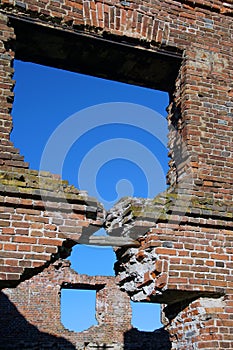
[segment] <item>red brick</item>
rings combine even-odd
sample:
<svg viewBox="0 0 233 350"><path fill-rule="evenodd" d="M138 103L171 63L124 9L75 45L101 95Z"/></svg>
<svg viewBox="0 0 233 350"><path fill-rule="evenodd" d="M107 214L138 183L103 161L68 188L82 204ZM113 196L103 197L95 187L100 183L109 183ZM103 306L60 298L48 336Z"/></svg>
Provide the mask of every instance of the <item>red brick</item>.
<svg viewBox="0 0 233 350"><path fill-rule="evenodd" d="M2 0L0 24L0 184L4 186L0 198L0 227L1 231L0 262L0 286L7 295L4 299L28 326L47 333L56 348L58 338L73 344L58 346L82 348L94 342L93 346L110 346L137 348L142 342L145 349L154 346L164 347L158 331L156 337L133 330L130 324L131 309L128 295L119 289L119 284L123 289L130 285L130 294L147 302L157 302L167 304L166 311L169 321L165 321L166 330L170 335L170 347L176 349L232 349L233 290L232 260L233 244L232 229L233 173L232 150L233 129L232 120L232 9L229 2L200 0L187 2L167 1L144 1L116 2L99 0L95 1L68 1L24 0L18 1ZM104 39L104 45L108 46L108 40L113 41L117 50L119 42L124 45L124 52L122 72L115 72L116 67L108 67L108 78L120 79L146 86L147 74L145 67L154 65L153 56L161 57L161 65L172 56L180 55L180 69L173 73L167 119L169 124L168 137L170 162L167 176L168 192L174 195L160 203L145 201L150 207L147 213L152 227L129 255L124 247L124 256L118 260L119 269L117 278L82 276L67 269L68 263L60 260L52 265L51 261L59 258L68 252L60 246L70 246L79 239L84 226L103 226L103 213L96 211L99 216L96 220L86 217L87 202L75 198L75 190L66 186L67 193L72 196L72 213L57 200L49 202L50 210L45 210L43 201L39 197L38 173L28 169L28 165L9 139L12 126L11 110L13 106L13 69L14 47L18 48L23 60L25 47L16 41L25 35L23 30L16 38L13 27L20 19L20 23L41 23L48 34L52 29L63 42L63 35L76 35L78 40L90 40L95 50L95 39ZM97 317L100 324L82 333L68 332L60 323L60 290L64 283L73 283L77 286L90 286L97 290ZM20 321L11 331L7 341L2 347L10 346L17 349L25 342L25 330L20 331ZM135 218L129 213L135 199L125 200L126 214L119 213L119 226L135 224ZM51 190L50 186L60 187L59 178L44 172L45 190ZM31 59L51 65L46 58L47 51L38 52L35 45ZM138 52L138 61L134 63L130 56L133 51ZM101 66L105 65L103 53L98 72L93 72L101 76ZM63 69L69 68L59 53L62 62L58 63ZM33 349L45 344L36 344L27 339ZM9 313L9 324L15 324L15 318ZM139 209L144 200L135 200ZM155 220L157 210L161 211L161 217ZM154 77L153 88L160 84ZM143 224L143 213L137 221ZM111 218L105 225L114 225ZM7 324L4 317L0 326ZM142 61L142 73L138 62ZM14 329L18 332L15 338ZM63 212L56 214L62 208Z"/></svg>
<svg viewBox="0 0 233 350"><path fill-rule="evenodd" d="M13 239L14 242L22 243L26 243L35 244L37 241L37 239L32 237L19 236L15 236Z"/></svg>

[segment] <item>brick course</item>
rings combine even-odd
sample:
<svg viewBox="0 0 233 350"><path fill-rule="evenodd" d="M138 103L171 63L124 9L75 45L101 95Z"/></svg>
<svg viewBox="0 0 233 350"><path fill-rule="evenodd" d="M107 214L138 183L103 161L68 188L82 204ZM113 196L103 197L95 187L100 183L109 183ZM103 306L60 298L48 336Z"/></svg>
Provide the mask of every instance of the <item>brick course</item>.
<svg viewBox="0 0 233 350"><path fill-rule="evenodd" d="M94 349L107 344L115 349L148 349L233 349L232 326L232 226L233 164L232 160L233 122L232 22L233 7L230 1L184 0L118 2L114 1L27 1L1 0L0 11L0 167L0 209L1 243L0 268L1 288L14 287L20 282L18 288L3 290L2 305L14 305L12 315L19 309L21 323L29 322L43 333L50 334L49 343L56 342L56 348ZM23 158L10 141L12 122L10 114L12 109L14 84L12 63L15 56L24 54L17 44L17 25L31 22L39 28L45 28L59 36L68 33L87 38L99 39L135 47L146 57L148 51L164 56L183 56L174 86L169 85L170 103L168 107L168 115L170 168L167 177L169 188L167 193L158 195L154 200L126 199L119 202L107 215L99 203L51 174L29 170ZM100 279L105 285L111 284L115 292L116 283L120 285L119 298L109 301L115 308L111 318L106 317L102 326L86 333L72 335L61 327L59 319L59 309L31 314L37 304L36 298L32 304L23 296L30 290L47 291L46 297L53 305L55 296L59 305L58 291L63 275L54 272L56 277L48 277L48 271L56 271L56 259L68 257L72 246L80 240L87 239L96 230L103 225L112 236L121 228L124 236L138 241L136 246L115 249L118 259L116 267L117 279ZM118 315L115 301L124 303L118 310L129 310L126 292L135 300L163 303L164 332L170 333L170 341L156 343L152 335L130 329L130 317ZM27 348L35 331L34 327L28 327L29 337L21 338L20 348ZM31 57L37 61L37 56L46 61L46 53L40 52ZM51 312L55 320L51 325L47 318ZM129 81L135 81L134 73L129 72ZM118 328L118 320L122 318L125 323ZM66 267L67 274L79 278ZM157 339L164 337L164 333L156 333ZM89 284L98 283L83 277ZM10 338L5 337L4 350ZM112 68L109 78L116 76ZM62 337L55 341L51 335ZM39 343L43 350L45 340ZM17 349L18 344L13 344L11 348ZM38 346L38 339L33 346Z"/></svg>

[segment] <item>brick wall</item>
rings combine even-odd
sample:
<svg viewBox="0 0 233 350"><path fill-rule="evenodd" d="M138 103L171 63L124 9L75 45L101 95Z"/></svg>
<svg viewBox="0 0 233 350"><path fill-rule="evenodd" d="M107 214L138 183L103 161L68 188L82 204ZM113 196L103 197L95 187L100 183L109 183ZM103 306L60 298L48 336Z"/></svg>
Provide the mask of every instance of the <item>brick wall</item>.
<svg viewBox="0 0 233 350"><path fill-rule="evenodd" d="M168 333L162 330L154 332L141 332L131 327L131 309L129 296L120 290L115 277L96 276L80 275L71 269L69 262L61 259L42 272L28 280L21 283L16 289L5 289L1 292L0 297L1 317L0 315L1 328L0 332L1 336L1 340L0 349L9 349L15 346L20 346L20 349L51 349L100 349L111 349L115 350L130 349L138 349L138 343L149 349L158 349L162 346L166 348L170 343ZM61 322L61 313L60 296L62 288L67 288L81 290L96 290L96 319L98 324L89 328L82 332L76 332L67 330ZM77 323L85 316L81 313L77 313Z"/></svg>
<svg viewBox="0 0 233 350"><path fill-rule="evenodd" d="M22 296L31 284L40 285L50 264L59 258L69 255L71 246L104 225L112 236L121 230L124 236L138 241L136 247L116 249L118 260L116 267L117 279L123 293L127 292L134 300L163 303L164 332L170 332L171 339L165 344L154 344L151 349L218 349L233 349L232 324L232 198L233 166L232 157L233 121L232 22L232 3L219 1L143 1L139 2L97 1L19 1L1 0L0 11L0 45L1 155L0 159L1 205L1 254L0 259L1 287L11 287L35 274L40 274L20 284L15 290L9 289L4 291L3 304L13 304L28 322L44 331L40 320L30 315L31 305ZM182 54L183 59L173 89L169 89L170 101L168 112L170 169L167 175L170 186L168 192L152 200L145 200L128 198L121 201L105 216L105 211L97 201L86 196L50 174L43 174L41 184L37 172L29 170L22 157L9 140L10 132L12 127L10 114L13 101L12 61L17 54L23 55L14 33L18 22L25 24L30 22L51 31L57 29L56 36L66 33L135 46L147 52L169 55ZM149 348L151 337L129 328L121 328L112 343L113 348L132 345L134 349ZM57 347L97 348L90 333L86 338L82 335L69 336L63 329L60 333L58 321L56 330L49 325L48 333L65 337L57 341ZM114 315L110 320L106 320L106 332L117 328ZM74 337L80 337L80 343L75 345ZM40 53L30 58L35 60ZM114 321L113 328L108 324Z"/></svg>
<svg viewBox="0 0 233 350"><path fill-rule="evenodd" d="M16 149L10 141L10 133L12 129L12 119L10 114L12 109L13 99L14 93L13 95L14 82L12 78L14 72L12 64L14 57L14 53L8 45L11 41L15 39L14 30L8 26L8 18L1 14L0 15L1 34L0 39L0 82L1 86L0 103L0 116L1 120L0 129L0 136L1 140L0 147L0 162L1 168L5 168L7 166L11 166L25 168L28 166L23 160L23 156L19 155L19 150Z"/></svg>
<svg viewBox="0 0 233 350"><path fill-rule="evenodd" d="M92 233L96 231L103 225L104 215L104 210L100 204L95 200L87 196L85 192L80 191L68 185L67 181L61 181L57 176L45 172L41 172L39 177L37 171L19 169L17 170L0 171L1 182L0 211L1 237L1 250L0 263L1 279L0 283L1 287L15 285L21 280L28 278L41 269L45 267L60 256L64 257L68 256L73 245L81 239L85 242Z"/></svg>
<svg viewBox="0 0 233 350"><path fill-rule="evenodd" d="M70 269L68 261L59 260L36 276L22 283L15 289L5 289L3 292L10 302L17 306L17 311L26 319L28 323L36 325L38 331L53 334L58 334L77 346L78 342L80 347L88 340L89 343L109 343L110 338L113 343L123 343L123 337L124 331L130 330L131 312L129 298L125 293L121 292L115 282L115 277L110 277L81 275ZM96 289L96 317L98 324L85 331L78 333L65 329L61 322L60 298L61 288L69 288L80 289ZM3 336L11 343L15 336L13 331L8 326L8 330L3 330ZM25 331L21 330L18 340L29 342L33 340L33 334L28 334L26 338L24 335ZM85 315L77 314L77 322ZM39 343L39 338L35 340ZM45 346L42 341L41 346Z"/></svg>

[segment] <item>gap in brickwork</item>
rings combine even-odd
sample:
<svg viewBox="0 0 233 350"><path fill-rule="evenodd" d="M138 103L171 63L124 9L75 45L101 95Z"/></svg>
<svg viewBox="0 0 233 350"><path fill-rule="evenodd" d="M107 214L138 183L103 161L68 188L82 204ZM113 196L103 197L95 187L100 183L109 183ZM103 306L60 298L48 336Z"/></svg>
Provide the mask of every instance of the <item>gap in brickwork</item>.
<svg viewBox="0 0 233 350"><path fill-rule="evenodd" d="M15 99L13 107L13 119L14 127L11 138L15 145L25 157L26 161L30 163L30 168L39 170L41 157L46 146L47 141L56 128L72 115L83 109L95 106L105 107L106 104L118 102L126 104L123 110L127 119L127 104L138 105L145 107L157 112L164 118L166 117L166 108L169 102L168 94L163 92L131 85L43 66L36 64L16 60L14 63L16 84L15 89ZM53 173L58 173L71 184L79 188L78 175L80 164L91 164L91 171L84 173L85 187L81 187L82 190L87 190L89 195L93 195L104 204L106 209L110 208L119 198L125 196L152 197L166 189L166 175L168 168L168 153L166 143L161 143L154 133L154 129L159 130L158 119L155 118L155 123L139 129L133 122L126 124L117 124L117 120L110 125L100 125L82 134L71 146L67 155L61 173L57 167L56 161L48 163L48 167L44 169ZM82 274L97 275L114 275L113 268L115 257L112 248L104 248L81 245L74 247L70 258L73 268ZM101 158L99 163L91 162L89 155L98 154L103 156L102 145L106 145L105 149L112 152L112 158ZM128 156L117 155L115 151L121 148L125 150L131 149ZM135 116L144 121L146 126L146 117L144 113L138 116L136 108ZM141 310L138 317L146 320L146 311ZM63 135L60 141L61 145L69 133ZM94 108L93 120L98 117ZM54 152L53 157L57 156L60 152ZM72 306L68 297L67 304ZM62 308L64 304L65 296L63 296ZM134 313L134 321L138 313ZM93 172L95 183L93 187ZM119 146L114 142L119 141Z"/></svg>
<svg viewBox="0 0 233 350"><path fill-rule="evenodd" d="M74 270L80 274L86 274L92 276L100 275L105 276L115 276L114 269L114 264L116 261L116 257L112 247L93 246L91 245L78 244L72 248L72 252L69 258L71 262L71 266ZM102 229L96 232L103 236L105 231Z"/></svg>
<svg viewBox="0 0 233 350"><path fill-rule="evenodd" d="M128 122L128 104L149 108L159 114L165 119L168 102L168 94L163 92L85 75L16 60L14 64L16 85L15 90L15 99L13 107L13 120L14 126L11 138L15 145L25 157L25 161L30 162L30 169L40 169L41 157L46 148L47 142L57 127L74 114L86 108L92 107L91 117L93 121L99 118L97 106L101 111L106 112L105 106L110 103L124 103L123 111L126 124L120 123L110 117L109 124L89 126L81 136L77 126L77 138L72 141L65 158L62 162L62 169L58 167L59 148L69 137L69 132L61 133L58 148L51 156L44 170L59 174L77 187L88 191L89 195L93 196L103 203L106 209L110 208L123 196L152 197L166 189L166 174L168 170L168 154L166 141L164 145L154 133L159 126L156 117L154 124L146 125L146 116L144 110L134 117L144 121L143 127L139 128L136 123ZM81 112L79 116L81 126L86 123ZM72 124L69 131L73 131ZM89 172L84 171L88 168Z"/></svg>
<svg viewBox="0 0 233 350"><path fill-rule="evenodd" d="M139 302L135 302L131 301L132 315L132 326L136 328L141 331L150 331L150 332L160 328L164 326L163 325L160 320L161 316L161 309L160 304L149 303Z"/></svg>
<svg viewBox="0 0 233 350"><path fill-rule="evenodd" d="M67 289L61 289L61 322L66 329L73 331L80 332L85 330L90 327L98 324L95 317L96 309L95 307L96 303L96 290L89 290Z"/></svg>

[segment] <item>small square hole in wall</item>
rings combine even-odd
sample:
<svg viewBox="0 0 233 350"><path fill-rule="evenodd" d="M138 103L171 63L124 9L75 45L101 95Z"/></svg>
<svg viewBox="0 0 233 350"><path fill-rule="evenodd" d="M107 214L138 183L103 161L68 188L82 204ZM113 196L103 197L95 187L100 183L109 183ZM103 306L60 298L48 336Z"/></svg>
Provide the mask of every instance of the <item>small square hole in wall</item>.
<svg viewBox="0 0 233 350"><path fill-rule="evenodd" d="M61 289L61 322L65 328L71 331L81 332L93 326L98 324L95 317L96 311L96 290L90 290L68 289Z"/></svg>
<svg viewBox="0 0 233 350"><path fill-rule="evenodd" d="M72 252L69 258L71 262L71 268L78 272L80 274L85 274L91 276L101 275L104 276L115 276L114 268L114 264L116 261L116 257L112 247L95 246L91 245L78 244L72 248ZM106 236L106 233L104 229L101 229L95 233L94 236Z"/></svg>
<svg viewBox="0 0 233 350"><path fill-rule="evenodd" d="M153 331L162 327L163 327L163 325L160 320L161 316L161 311L160 304L150 303L136 302L132 302L131 300L132 316L132 326L136 328L141 331Z"/></svg>

